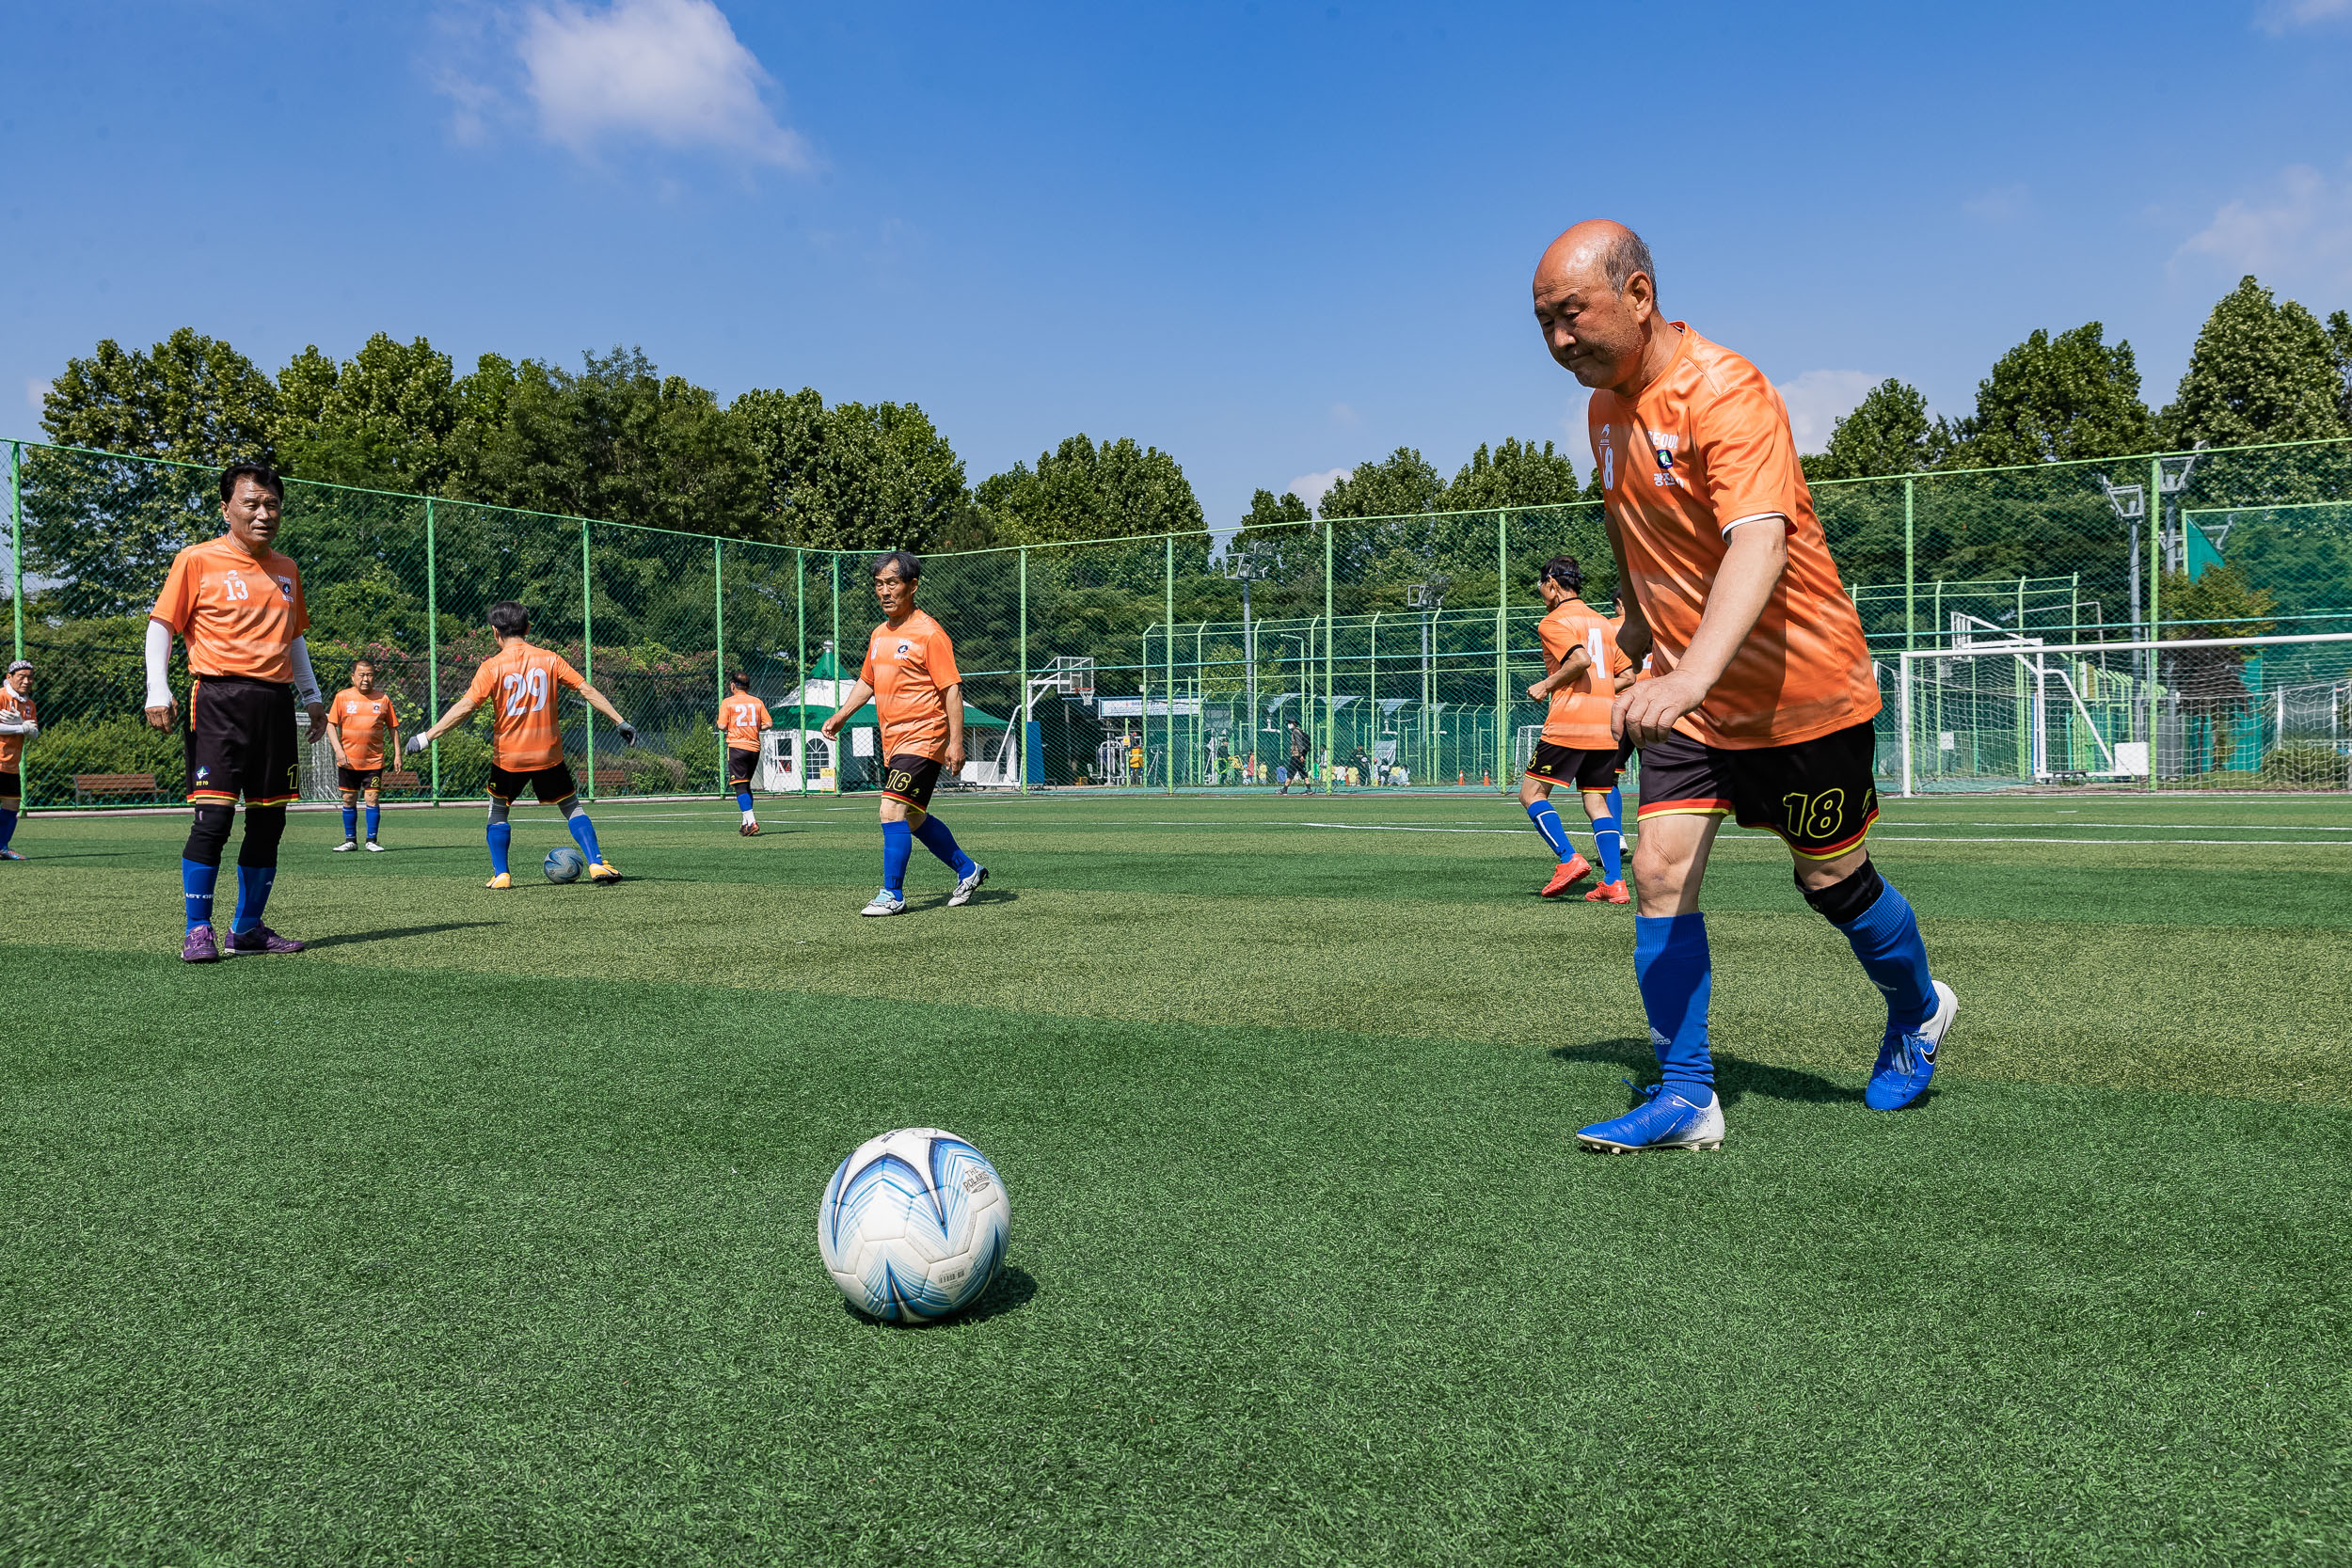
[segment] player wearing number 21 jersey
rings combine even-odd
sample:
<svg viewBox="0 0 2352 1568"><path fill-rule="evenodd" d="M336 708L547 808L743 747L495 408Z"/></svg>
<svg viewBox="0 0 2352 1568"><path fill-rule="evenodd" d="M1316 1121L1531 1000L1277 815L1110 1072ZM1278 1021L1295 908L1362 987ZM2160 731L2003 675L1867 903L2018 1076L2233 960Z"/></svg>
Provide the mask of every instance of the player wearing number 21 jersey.
<svg viewBox="0 0 2352 1568"><path fill-rule="evenodd" d="M753 808L752 781L755 775L762 734L771 724L771 716L760 699L751 693L749 675L739 671L730 677L730 692L720 705L716 725L723 740L728 782L735 790L741 819L739 832L742 836L758 836L761 832Z"/></svg>
<svg viewBox="0 0 2352 1568"><path fill-rule="evenodd" d="M522 605L508 600L491 607L489 621L500 650L481 664L466 693L433 725L411 738L406 751L419 753L479 707L488 707L492 715L493 762L488 784L489 808L486 839L493 868L489 888L502 890L512 886L508 861L512 833L510 808L526 788L564 813L569 832L588 860L591 881L600 885L619 881L620 874L603 858L593 823L579 800L577 786L564 754L558 717L558 701L565 689L574 691L612 723L627 745L635 745L636 732L612 704L561 656L529 642L530 613Z"/></svg>
<svg viewBox="0 0 2352 1568"><path fill-rule="evenodd" d="M1798 459L1786 407L1756 366L1659 311L1654 263L1645 244L1621 224L1587 221L1565 231L1545 252L1533 281L1534 311L1552 357L1592 389L1587 418L1623 589L1621 641L1629 656L1654 655L1658 672L1615 697L1612 730L1641 748L1635 971L1663 1079L1629 1112L1579 1131L1583 1145L1607 1150L1721 1146L1725 1129L1707 1036L1712 966L1699 897L1709 848L1724 816L1784 839L1803 897L1845 937L1888 1012L1864 1100L1873 1110L1895 1111L1922 1101L1958 1006L1950 987L1932 979L1915 911L1872 863L1865 843L1875 816L1874 721L1881 705L1859 618L1843 591Z"/></svg>

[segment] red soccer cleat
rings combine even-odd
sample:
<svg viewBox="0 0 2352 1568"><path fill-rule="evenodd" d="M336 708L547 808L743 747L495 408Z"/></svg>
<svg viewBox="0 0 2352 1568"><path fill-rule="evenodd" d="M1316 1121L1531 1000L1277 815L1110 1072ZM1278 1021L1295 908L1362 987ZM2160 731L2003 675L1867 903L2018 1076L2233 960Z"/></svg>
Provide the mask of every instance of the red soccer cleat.
<svg viewBox="0 0 2352 1568"><path fill-rule="evenodd" d="M1581 854L1573 852L1569 860L1558 865L1551 879L1540 892L1540 896L1550 898L1561 896L1570 890L1575 883L1591 874L1592 868Z"/></svg>
<svg viewBox="0 0 2352 1568"><path fill-rule="evenodd" d="M1622 905L1629 903L1632 899L1623 879L1615 882L1598 884L1585 894L1585 901Z"/></svg>

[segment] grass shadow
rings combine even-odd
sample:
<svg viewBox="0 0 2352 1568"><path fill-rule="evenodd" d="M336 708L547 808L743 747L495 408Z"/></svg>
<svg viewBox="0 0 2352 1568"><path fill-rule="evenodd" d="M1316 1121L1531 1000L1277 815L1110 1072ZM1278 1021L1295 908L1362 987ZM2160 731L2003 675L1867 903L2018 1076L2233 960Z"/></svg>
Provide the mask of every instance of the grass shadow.
<svg viewBox="0 0 2352 1568"><path fill-rule="evenodd" d="M499 923L485 921L464 921L331 935L309 940L306 945L312 949L374 942L389 941L492 926Z"/></svg>
<svg viewBox="0 0 2352 1568"><path fill-rule="evenodd" d="M1021 1308L1036 1296L1038 1286L1033 1275L1016 1265L1006 1265L987 1291L975 1302L958 1313L928 1323L913 1323L888 1322L865 1313L844 1299L843 1310L859 1323L914 1331L944 1329L974 1324Z"/></svg>
<svg viewBox="0 0 2352 1568"><path fill-rule="evenodd" d="M1862 1089L1844 1085L1811 1072L1747 1060L1718 1051L1714 1053L1718 1092L1726 1105L1735 1105L1750 1092L1769 1099L1815 1103L1861 1101ZM1552 1048L1550 1055L1565 1062L1603 1062L1629 1069L1639 1082L1655 1081L1657 1058L1647 1038L1620 1037Z"/></svg>

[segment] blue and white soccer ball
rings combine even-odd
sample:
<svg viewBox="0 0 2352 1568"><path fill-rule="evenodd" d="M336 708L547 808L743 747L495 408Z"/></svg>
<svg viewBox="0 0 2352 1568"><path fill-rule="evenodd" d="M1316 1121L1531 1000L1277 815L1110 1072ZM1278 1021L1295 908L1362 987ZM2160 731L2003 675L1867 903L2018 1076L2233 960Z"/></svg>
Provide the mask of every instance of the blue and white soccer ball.
<svg viewBox="0 0 2352 1568"><path fill-rule="evenodd" d="M586 857L579 848L569 846L563 846L548 851L543 863L543 872L548 880L554 883L570 883L578 880L587 868Z"/></svg>
<svg viewBox="0 0 2352 1568"><path fill-rule="evenodd" d="M841 1163L825 1190L818 1216L818 1243L826 1269L853 1307L880 1320L920 1323L952 1314L977 1300L1001 1273L1009 1227L1009 1197L993 1164L974 1145L940 1129L898 1129L866 1141Z"/></svg>

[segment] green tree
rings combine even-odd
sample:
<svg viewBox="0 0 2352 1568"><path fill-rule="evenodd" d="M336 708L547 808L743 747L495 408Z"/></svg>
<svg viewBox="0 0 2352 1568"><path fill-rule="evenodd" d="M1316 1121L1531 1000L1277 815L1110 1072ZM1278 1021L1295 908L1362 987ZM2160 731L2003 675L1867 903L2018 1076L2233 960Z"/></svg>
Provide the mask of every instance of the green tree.
<svg viewBox="0 0 2352 1568"><path fill-rule="evenodd" d="M1915 472L1936 467L1948 454L1954 438L1948 421L1931 418L1925 397L1911 385L1890 377L1871 389L1855 408L1836 421L1825 451L1804 459L1806 478L1817 481L1852 479Z"/></svg>
<svg viewBox="0 0 2352 1568"><path fill-rule="evenodd" d="M2326 328L2331 364L2338 383L2337 404L2340 417L2347 428L2352 430L2352 313L2340 309L2328 316Z"/></svg>
<svg viewBox="0 0 2352 1568"><path fill-rule="evenodd" d="M2141 400L2136 358L2128 341L2105 344L2103 324L2092 322L2054 337L2040 328L1996 361L1990 376L1979 384L1974 413L1954 426L1955 448L1950 460L1957 467L1982 467L2122 455L2148 451L2153 437L2152 417Z"/></svg>
<svg viewBox="0 0 2352 1568"><path fill-rule="evenodd" d="M278 372L275 442L288 473L303 478L392 491L443 494L453 475L451 438L460 418L452 360L421 337L405 345L377 332L349 362L341 365L311 344Z"/></svg>
<svg viewBox="0 0 2352 1568"><path fill-rule="evenodd" d="M975 497L993 519L996 538L1008 544L1035 544L1205 531L1205 517L1188 481L1172 456L1125 437L1097 445L1082 433L1041 454L1034 469L1024 463L982 482Z"/></svg>
<svg viewBox="0 0 2352 1568"><path fill-rule="evenodd" d="M1442 509L1457 511L1503 507L1544 506L1575 501L1581 499L1580 479L1572 460L1547 440L1539 449L1533 443L1508 437L1491 451L1483 443L1442 493Z"/></svg>
<svg viewBox="0 0 2352 1568"><path fill-rule="evenodd" d="M2336 437L2347 434L2344 404L2345 386L2328 330L2306 309L2293 300L2280 304L2249 275L2216 305L2200 333L2174 400L2160 416L2164 445L2183 449L2201 439L2216 447Z"/></svg>
<svg viewBox="0 0 2352 1568"><path fill-rule="evenodd" d="M817 391L806 388L796 393L758 389L739 395L728 409L756 464L760 516L757 536L780 542L833 549L934 548L953 538L961 547L978 547L966 540L986 532L986 519L973 517L962 462L918 404L843 403L828 410Z"/></svg>
<svg viewBox="0 0 2352 1568"><path fill-rule="evenodd" d="M27 451L24 503L27 567L56 581L47 597L57 613L76 617L137 613L148 607L176 550L220 530L215 469L231 461L276 457L270 435L276 393L269 378L226 342L183 328L148 351L126 350L108 339L88 358L72 358L44 398L42 428L61 445L198 466L181 468L84 452Z"/></svg>
<svg viewBox="0 0 2352 1568"><path fill-rule="evenodd" d="M1411 515L1441 510L1445 490L1445 482L1416 448L1400 447L1380 462L1359 464L1324 494L1317 511L1323 518L1343 518Z"/></svg>

